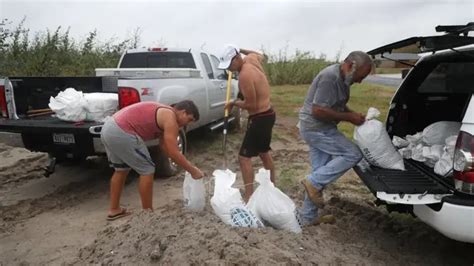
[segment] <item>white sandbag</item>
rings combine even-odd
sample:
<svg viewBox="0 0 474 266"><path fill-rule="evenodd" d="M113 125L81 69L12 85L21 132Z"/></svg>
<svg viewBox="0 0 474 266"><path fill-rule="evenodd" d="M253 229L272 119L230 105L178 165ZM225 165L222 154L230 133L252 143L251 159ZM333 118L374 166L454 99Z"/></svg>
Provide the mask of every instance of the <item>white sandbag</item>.
<svg viewBox="0 0 474 266"><path fill-rule="evenodd" d="M407 141L415 146L420 143L422 142L423 135L422 132L418 132L418 133L411 135L407 135L405 138Z"/></svg>
<svg viewBox="0 0 474 266"><path fill-rule="evenodd" d="M397 148L402 148L407 147L410 143L410 142L402 138L397 136L393 136L392 141L393 145Z"/></svg>
<svg viewBox="0 0 474 266"><path fill-rule="evenodd" d="M270 179L270 171L265 169L261 168L256 175L255 180L259 185L250 198L247 206L258 218L267 222L277 229L282 229L291 231L295 233L300 233L302 231L297 219L296 207L293 201L284 193L274 186Z"/></svg>
<svg viewBox="0 0 474 266"><path fill-rule="evenodd" d="M398 151L403 158L406 159L411 159L412 155L412 148L408 147L404 147L406 148L402 148L398 150Z"/></svg>
<svg viewBox="0 0 474 266"><path fill-rule="evenodd" d="M453 153L448 152L450 151L445 150L445 151L441 157L440 160L437 161L434 167L434 172L439 175L444 176L448 175L452 171L453 167Z"/></svg>
<svg viewBox="0 0 474 266"><path fill-rule="evenodd" d="M425 146L421 143L412 148L412 158L413 160L421 162L425 162L426 160L426 159L423 155L423 149Z"/></svg>
<svg viewBox="0 0 474 266"><path fill-rule="evenodd" d="M440 144L444 145L446 138L453 135L457 135L459 131L461 126L461 122L444 121L440 121L427 126L423 131L423 142L430 146L436 144Z"/></svg>
<svg viewBox="0 0 474 266"><path fill-rule="evenodd" d="M455 147L458 135L457 134L446 138L445 143L445 150L450 154L454 154Z"/></svg>
<svg viewBox="0 0 474 266"><path fill-rule="evenodd" d="M452 173L453 166L453 162L455 146L457 138L457 135L454 135L447 138L446 137L444 149L443 147L444 152L439 160L435 165L434 168L434 172L439 175L446 176Z"/></svg>
<svg viewBox="0 0 474 266"><path fill-rule="evenodd" d="M422 155L427 159L435 161L438 161L441 157L444 151L443 150L444 145L439 145L438 144L431 146L427 146L423 147L422 151Z"/></svg>
<svg viewBox="0 0 474 266"><path fill-rule="evenodd" d="M437 145L423 147L422 152L422 156L426 159L424 163L431 168L434 168L436 163L438 162L442 155L444 151L443 152L444 145L440 145L436 144Z"/></svg>
<svg viewBox="0 0 474 266"><path fill-rule="evenodd" d="M383 123L375 119L368 119L362 125L355 128L354 133L354 140L360 148L364 156L370 164L383 168L401 170L405 170L402 156L398 153L392 143L388 134L385 129ZM371 107L368 112L367 117L371 116L379 110Z"/></svg>
<svg viewBox="0 0 474 266"><path fill-rule="evenodd" d="M50 97L50 101L49 106L51 110L55 112L56 116L60 119L65 121L76 122L82 121L86 119L86 112L84 112L83 108L85 100L81 91L77 91L73 88L67 88L66 90L62 91L55 97Z"/></svg>
<svg viewBox="0 0 474 266"><path fill-rule="evenodd" d="M236 178L236 174L227 169L228 170L215 170L213 173L215 184L214 189L214 193L211 199L211 205L215 213L226 224L238 227L252 227L254 228L263 227L263 223L248 210L243 201L239 190L235 188L232 188Z"/></svg>
<svg viewBox="0 0 474 266"><path fill-rule="evenodd" d="M205 196L206 190L202 179L197 180L193 178L189 172L186 172L183 184L183 198L185 208L195 211L202 211L205 207Z"/></svg>
<svg viewBox="0 0 474 266"><path fill-rule="evenodd" d="M105 117L113 115L118 109L118 95L114 93L85 93L84 98L86 103L84 109L86 112L86 120L100 122L104 122Z"/></svg>

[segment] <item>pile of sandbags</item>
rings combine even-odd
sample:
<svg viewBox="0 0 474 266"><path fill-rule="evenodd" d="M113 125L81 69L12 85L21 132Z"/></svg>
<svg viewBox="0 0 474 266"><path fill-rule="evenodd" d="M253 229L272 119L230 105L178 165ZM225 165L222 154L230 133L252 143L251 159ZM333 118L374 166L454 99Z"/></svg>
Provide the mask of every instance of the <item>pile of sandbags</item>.
<svg viewBox="0 0 474 266"><path fill-rule="evenodd" d="M452 172L454 151L457 138L461 125L459 122L445 121L439 121L428 126L421 132L412 135L408 135L403 138L396 136L393 137L392 141L394 145L403 158L408 159L412 159L416 161L422 162L432 168L436 174L444 176L448 175Z"/></svg>
<svg viewBox="0 0 474 266"><path fill-rule="evenodd" d="M259 185L250 198L248 203L245 204L240 193L239 189L232 187L236 179L236 174L229 170L215 170L213 174L214 184L214 193L210 201L212 208L217 216L226 224L236 227L241 227L260 228L265 226L263 222L277 229L287 230L296 233L301 233L301 228L298 214L294 203L290 198L277 188L273 184L270 179L270 171L262 168L257 172L255 180ZM183 185L184 207L194 211L202 211L205 207L205 187L202 179L198 180L193 180L191 176L186 173Z"/></svg>
<svg viewBox="0 0 474 266"><path fill-rule="evenodd" d="M114 93L82 93L82 91L77 91L73 88L67 88L66 90L62 91L55 97L51 97L49 105L50 109L55 112L56 117L64 121L74 122L85 121L90 121L103 122L107 116L110 116L118 110L118 95Z"/></svg>

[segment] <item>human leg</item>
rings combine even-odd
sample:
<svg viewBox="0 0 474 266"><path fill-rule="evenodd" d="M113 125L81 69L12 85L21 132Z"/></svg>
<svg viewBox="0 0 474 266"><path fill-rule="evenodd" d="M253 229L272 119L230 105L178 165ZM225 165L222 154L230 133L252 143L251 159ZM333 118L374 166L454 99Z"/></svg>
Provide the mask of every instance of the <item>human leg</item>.
<svg viewBox="0 0 474 266"><path fill-rule="evenodd" d="M239 159L240 169L242 173L243 180L245 188L244 199L245 202L249 202L248 201L253 192L254 174L251 159L251 157L249 157L239 156Z"/></svg>
<svg viewBox="0 0 474 266"><path fill-rule="evenodd" d="M145 175L140 175L139 180L139 192L142 204L142 208L144 209L148 209L152 210L153 208L153 180L154 174L149 174Z"/></svg>
<svg viewBox="0 0 474 266"><path fill-rule="evenodd" d="M110 185L110 199L109 216L113 216L123 211L121 207L120 206L120 201L121 193L122 193L126 178L129 172L129 170L115 170L114 173L111 178Z"/></svg>
<svg viewBox="0 0 474 266"><path fill-rule="evenodd" d="M326 154L330 157L322 158L327 160L321 167L314 168L309 178L312 185L319 190L321 190L327 185L335 181L349 169L359 162L362 157L362 155L358 147L335 128L327 130L314 132L312 131L302 132L302 136L309 145L311 150L316 150L321 151L317 154ZM312 156L312 163L316 164L322 161L321 159L317 159L316 156Z"/></svg>
<svg viewBox="0 0 474 266"><path fill-rule="evenodd" d="M270 171L270 178L273 184L276 185L276 179L274 165L272 157L270 151L266 151L268 152L260 153L259 156L263 163L265 169Z"/></svg>

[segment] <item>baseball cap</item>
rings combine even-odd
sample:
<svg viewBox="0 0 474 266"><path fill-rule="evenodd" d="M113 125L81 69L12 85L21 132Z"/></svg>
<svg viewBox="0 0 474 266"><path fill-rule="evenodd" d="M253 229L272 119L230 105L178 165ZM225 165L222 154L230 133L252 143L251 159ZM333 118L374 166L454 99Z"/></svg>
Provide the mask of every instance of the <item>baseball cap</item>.
<svg viewBox="0 0 474 266"><path fill-rule="evenodd" d="M235 56L239 54L239 47L238 49L235 45L229 44L227 44L220 55L219 60L220 62L218 66L219 69L227 69L230 65L232 60Z"/></svg>

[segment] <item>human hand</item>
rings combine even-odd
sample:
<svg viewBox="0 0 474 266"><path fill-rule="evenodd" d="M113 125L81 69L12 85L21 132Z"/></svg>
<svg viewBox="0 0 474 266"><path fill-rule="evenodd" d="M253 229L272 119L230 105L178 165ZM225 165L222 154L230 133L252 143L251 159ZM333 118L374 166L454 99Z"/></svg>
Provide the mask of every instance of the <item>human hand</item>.
<svg viewBox="0 0 474 266"><path fill-rule="evenodd" d="M231 112L235 104L235 101L229 101L229 102L225 104L224 110L228 110L229 114Z"/></svg>
<svg viewBox="0 0 474 266"><path fill-rule="evenodd" d="M200 178L204 177L204 173L198 168L197 167L193 167L193 169L190 173L193 179L202 179Z"/></svg>
<svg viewBox="0 0 474 266"><path fill-rule="evenodd" d="M363 114L354 112L351 112L350 115L351 115L350 120L351 123L357 126L358 126L362 125L365 121L365 116Z"/></svg>

